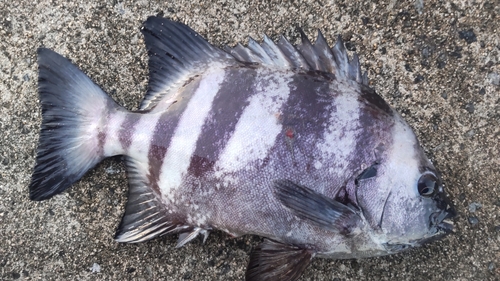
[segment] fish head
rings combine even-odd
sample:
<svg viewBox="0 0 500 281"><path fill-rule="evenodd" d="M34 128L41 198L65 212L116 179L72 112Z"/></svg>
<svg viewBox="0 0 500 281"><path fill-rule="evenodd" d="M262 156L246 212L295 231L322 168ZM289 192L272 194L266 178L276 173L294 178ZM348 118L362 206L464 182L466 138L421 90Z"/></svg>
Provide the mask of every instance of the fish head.
<svg viewBox="0 0 500 281"><path fill-rule="evenodd" d="M431 164L427 163L423 168L423 172L419 171L413 174L405 173L409 177L405 179L400 178L400 184L393 185L393 188L385 201L380 220L379 225L383 239L381 243L388 253L398 252L439 239L453 231L453 224L450 219L454 217L456 213L444 191L440 176Z"/></svg>
<svg viewBox="0 0 500 281"><path fill-rule="evenodd" d="M355 181L358 206L373 231L373 240L381 249L385 249L385 254L393 253L408 249L441 238L452 231L453 227L451 219L457 214L445 193L440 175L424 153L415 135L409 126L401 119L396 122L392 137L392 143L386 147L377 163L362 172Z"/></svg>

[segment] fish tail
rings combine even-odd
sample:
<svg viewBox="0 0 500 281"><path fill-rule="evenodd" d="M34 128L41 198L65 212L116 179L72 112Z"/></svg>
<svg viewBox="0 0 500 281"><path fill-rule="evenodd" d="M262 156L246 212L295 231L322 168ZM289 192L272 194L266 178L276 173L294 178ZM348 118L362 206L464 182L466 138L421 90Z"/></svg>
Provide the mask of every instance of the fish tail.
<svg viewBox="0 0 500 281"><path fill-rule="evenodd" d="M37 154L36 163L29 187L31 199L39 201L49 198L65 190L85 174L90 169L106 157L119 153L105 151L104 146L106 135L106 122L112 112L126 111L114 101L87 76L67 59L53 51L45 48L38 48L39 76L38 83L39 97L42 109L42 121Z"/></svg>

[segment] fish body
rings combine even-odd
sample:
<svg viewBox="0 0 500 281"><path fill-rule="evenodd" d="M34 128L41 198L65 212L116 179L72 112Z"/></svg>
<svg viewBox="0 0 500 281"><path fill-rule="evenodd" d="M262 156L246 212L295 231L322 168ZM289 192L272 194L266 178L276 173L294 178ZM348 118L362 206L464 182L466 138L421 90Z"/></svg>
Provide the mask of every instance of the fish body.
<svg viewBox="0 0 500 281"><path fill-rule="evenodd" d="M179 233L178 248L201 234L206 239L209 231L217 229L236 237L247 233L267 238L253 252L246 276L247 280L296 280L314 256L343 259L370 257L398 252L441 237L452 229L448 220L454 212L444 194L438 172L424 154L412 129L368 84L367 75L361 75L358 58L349 59L340 38L331 50L321 34L313 45L302 33L302 43L295 47L282 37L276 44L266 37L261 45L250 39L248 47L240 45L223 51L212 46L187 26L167 19L151 17L144 24L143 31L149 55L150 80L147 94L138 111L128 111L115 102L68 60L48 49L39 49L39 91L43 117L37 160L30 187L30 195L33 200L43 200L63 191L104 158L124 154L129 182L129 197L124 216L115 237L118 242L142 242L169 233Z"/></svg>

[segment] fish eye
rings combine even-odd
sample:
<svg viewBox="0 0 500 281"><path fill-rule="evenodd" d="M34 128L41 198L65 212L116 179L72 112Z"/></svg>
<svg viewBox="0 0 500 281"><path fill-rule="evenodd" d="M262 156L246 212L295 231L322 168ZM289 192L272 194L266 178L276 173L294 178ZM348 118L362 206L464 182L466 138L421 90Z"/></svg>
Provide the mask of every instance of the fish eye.
<svg viewBox="0 0 500 281"><path fill-rule="evenodd" d="M425 174L420 177L420 178L418 182L418 191L421 196L426 197L432 197L437 192L438 188L438 181L436 177L434 175L430 174Z"/></svg>

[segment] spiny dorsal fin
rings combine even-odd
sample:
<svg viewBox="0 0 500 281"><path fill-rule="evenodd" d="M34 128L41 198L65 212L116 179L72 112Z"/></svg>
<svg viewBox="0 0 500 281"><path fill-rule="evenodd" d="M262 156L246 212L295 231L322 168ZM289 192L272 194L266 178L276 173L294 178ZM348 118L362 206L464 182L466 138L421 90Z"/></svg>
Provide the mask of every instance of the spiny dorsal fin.
<svg viewBox="0 0 500 281"><path fill-rule="evenodd" d="M301 69L305 71L319 71L332 73L340 78L353 80L368 86L368 80L366 71L362 77L357 54L350 61L340 35L334 47L330 49L320 31L316 41L313 45L300 29L302 41L300 45L294 46L282 36L276 44L266 36L261 44L250 38L247 48L239 44L232 48L226 46L223 51L213 46L193 30L184 24L160 17L149 17L141 30L144 35L149 57L149 78L148 91L140 106L140 110L148 110L157 106L159 102L167 96L174 94L176 89L188 82L192 77L217 63L224 65L234 65L238 61L272 66L283 69Z"/></svg>
<svg viewBox="0 0 500 281"><path fill-rule="evenodd" d="M225 52L209 44L204 38L187 26L181 23L164 18L156 17L149 17L143 25L142 32L144 35L149 57L149 78L148 91L140 106L141 110L153 109L161 99L170 94L178 87L182 85L197 73L204 70L215 62L226 64L230 64L235 63L234 58Z"/></svg>
<svg viewBox="0 0 500 281"><path fill-rule="evenodd" d="M349 79L368 86L368 80L366 72L362 76L358 57L355 53L352 59L350 60L340 35L334 47L330 49L322 33L318 31L316 42L312 44L302 30L298 29L301 35L301 43L296 46L289 43L282 35L276 44L266 36L260 45L250 37L248 47L238 44L233 48L226 46L225 50L239 61L255 63L282 68L297 69L319 71L332 73L340 78Z"/></svg>
<svg viewBox="0 0 500 281"><path fill-rule="evenodd" d="M125 213L115 236L116 242L124 242L133 243L146 241L163 234L172 233L176 233L187 230L191 227L171 219L167 212L162 206L157 196L151 187L146 175L147 173L140 168L141 164L129 157L126 157L125 160L127 168L127 173L129 181L129 195Z"/></svg>
<svg viewBox="0 0 500 281"><path fill-rule="evenodd" d="M321 63L325 69L325 71L332 73L335 73L336 69L340 69L335 61L333 55L329 46L320 30L318 30L318 35L314 45L314 47Z"/></svg>
<svg viewBox="0 0 500 281"><path fill-rule="evenodd" d="M326 71L326 67L325 65L321 63L320 59L314 47L309 40L301 28L299 30L301 37L301 43L295 47L297 48L297 49L302 55L306 60L310 66L313 70L321 71L325 72Z"/></svg>

